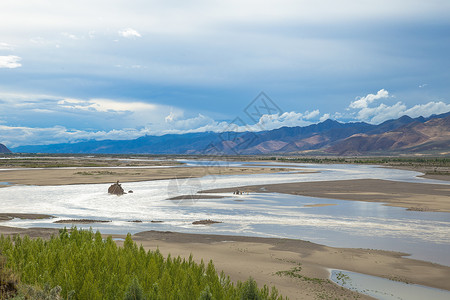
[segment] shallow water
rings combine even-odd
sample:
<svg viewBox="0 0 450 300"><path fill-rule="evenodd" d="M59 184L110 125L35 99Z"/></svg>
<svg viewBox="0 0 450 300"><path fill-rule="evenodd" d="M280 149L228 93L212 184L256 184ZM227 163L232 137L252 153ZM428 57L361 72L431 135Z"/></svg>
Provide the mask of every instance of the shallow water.
<svg viewBox="0 0 450 300"><path fill-rule="evenodd" d="M134 233L147 230L166 230L184 232L291 238L306 240L331 246L381 249L411 253L412 257L450 266L450 215L446 213L407 211L403 208L385 206L379 203L360 202L277 194L226 195L224 199L167 201L172 196L195 194L198 190L256 184L308 181L372 178L414 182L449 183L416 178L421 173L369 166L349 165L315 165L297 164L292 167L320 170L320 173L301 174L289 173L223 176L208 176L200 178L127 183L122 184L125 190L133 190L134 193L118 197L106 193L109 184L54 186L13 186L0 189L1 212L34 213L52 214L59 219L89 219L112 220L112 222L77 226L85 228L92 227L106 233ZM6 226L29 227L62 227L71 225L54 224L52 220L15 220L1 223ZM227 162L187 161L188 165L207 167L218 164L234 166L242 166L239 162ZM210 226L192 225L193 220L210 219L224 222ZM304 207L311 204L338 204L333 206L317 207ZM142 220L144 223L132 223L131 220ZM150 223L153 221L165 221L161 223Z"/></svg>
<svg viewBox="0 0 450 300"><path fill-rule="evenodd" d="M348 289L356 291L373 297L382 300L421 300L425 299L442 300L446 300L450 299L450 291L428 287L420 285L403 283L403 282L394 281L383 278L342 270L331 270L331 274L330 279L334 282Z"/></svg>

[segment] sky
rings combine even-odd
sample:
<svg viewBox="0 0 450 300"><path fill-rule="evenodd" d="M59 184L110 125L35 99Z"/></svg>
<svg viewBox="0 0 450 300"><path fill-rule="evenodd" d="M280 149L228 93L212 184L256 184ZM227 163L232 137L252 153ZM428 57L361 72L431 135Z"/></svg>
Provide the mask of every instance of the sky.
<svg viewBox="0 0 450 300"><path fill-rule="evenodd" d="M24 145L72 142L93 139L132 139L145 135L209 131L240 130L268 130L286 126L305 126L331 118L340 122L361 121L375 124L404 115L415 117L450 112L450 0L369 0L225 1L75 0L1 0L0 5L0 142L9 147Z"/></svg>

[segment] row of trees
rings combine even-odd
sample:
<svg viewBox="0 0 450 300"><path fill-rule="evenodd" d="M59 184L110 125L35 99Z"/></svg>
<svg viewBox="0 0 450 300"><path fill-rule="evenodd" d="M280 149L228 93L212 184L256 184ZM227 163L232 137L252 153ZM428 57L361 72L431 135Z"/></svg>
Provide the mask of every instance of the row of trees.
<svg viewBox="0 0 450 300"><path fill-rule="evenodd" d="M192 256L187 259L167 257L165 259L159 251L145 251L141 245L139 248L128 233L123 247L118 247L111 237L103 239L99 231L93 234L92 230L80 230L73 228L69 231L65 229L49 240L33 239L17 236L13 238L0 236L0 253L6 260L6 267L19 277L21 283L41 289L59 287L60 295L66 299L282 299L275 288L269 289L266 285L260 290L252 279L234 284L222 273L218 275L211 260L206 266L203 261L199 264L194 262Z"/></svg>

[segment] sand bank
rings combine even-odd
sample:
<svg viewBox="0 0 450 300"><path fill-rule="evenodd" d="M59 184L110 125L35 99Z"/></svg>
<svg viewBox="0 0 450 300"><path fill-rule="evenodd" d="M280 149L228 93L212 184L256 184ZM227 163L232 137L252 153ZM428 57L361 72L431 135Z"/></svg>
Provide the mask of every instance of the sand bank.
<svg viewBox="0 0 450 300"><path fill-rule="evenodd" d="M54 216L43 214L37 214L17 213L0 213L0 221L7 221L11 220L15 218L22 219L32 219L30 220L45 219L54 218Z"/></svg>
<svg viewBox="0 0 450 300"><path fill-rule="evenodd" d="M170 179L175 179L199 177L210 175L235 175L254 174L273 173L291 171L292 169L283 168L261 167L252 168L248 167L182 167L160 168L91 168L63 169L59 168L45 169L26 169L0 170L0 182L7 182L11 184L38 185L42 186L51 185L86 184L110 183L119 180L121 182L131 182ZM0 185L4 187L8 185Z"/></svg>
<svg viewBox="0 0 450 300"><path fill-rule="evenodd" d="M134 234L134 240L148 249L158 247L163 252L188 257L191 252L198 259L213 259L218 270L223 270L235 280L244 280L247 276L251 276L263 283L269 283L274 284L278 287L285 287L293 299L297 299L300 291L305 291L324 288L334 291L334 285L324 282L318 286L306 279L311 278L328 279L326 268L344 269L360 273L450 290L450 283L448 279L450 275L450 267L444 266L422 261L405 258L403 253L377 250L340 248L329 247L301 240L234 236L191 234L151 231ZM300 264L302 270L299 274L306 278L292 278L275 274L277 271L290 270Z"/></svg>
<svg viewBox="0 0 450 300"><path fill-rule="evenodd" d="M268 193L282 193L332 199L349 200L385 203L390 206L402 207L413 210L422 211L431 211L450 212L450 185L415 183L402 182L374 179L358 179L356 180L324 181L316 182L306 182L275 184L255 185L238 187L245 192ZM200 193L232 193L237 188L225 188L221 189L205 190Z"/></svg>

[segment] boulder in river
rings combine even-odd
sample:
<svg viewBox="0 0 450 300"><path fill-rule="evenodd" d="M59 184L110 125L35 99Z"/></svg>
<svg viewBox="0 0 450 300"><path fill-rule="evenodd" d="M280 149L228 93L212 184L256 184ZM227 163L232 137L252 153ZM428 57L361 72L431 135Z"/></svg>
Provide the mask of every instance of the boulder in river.
<svg viewBox="0 0 450 300"><path fill-rule="evenodd" d="M111 185L108 189L108 193L110 194L121 195L125 194L125 192L118 180L116 183Z"/></svg>

